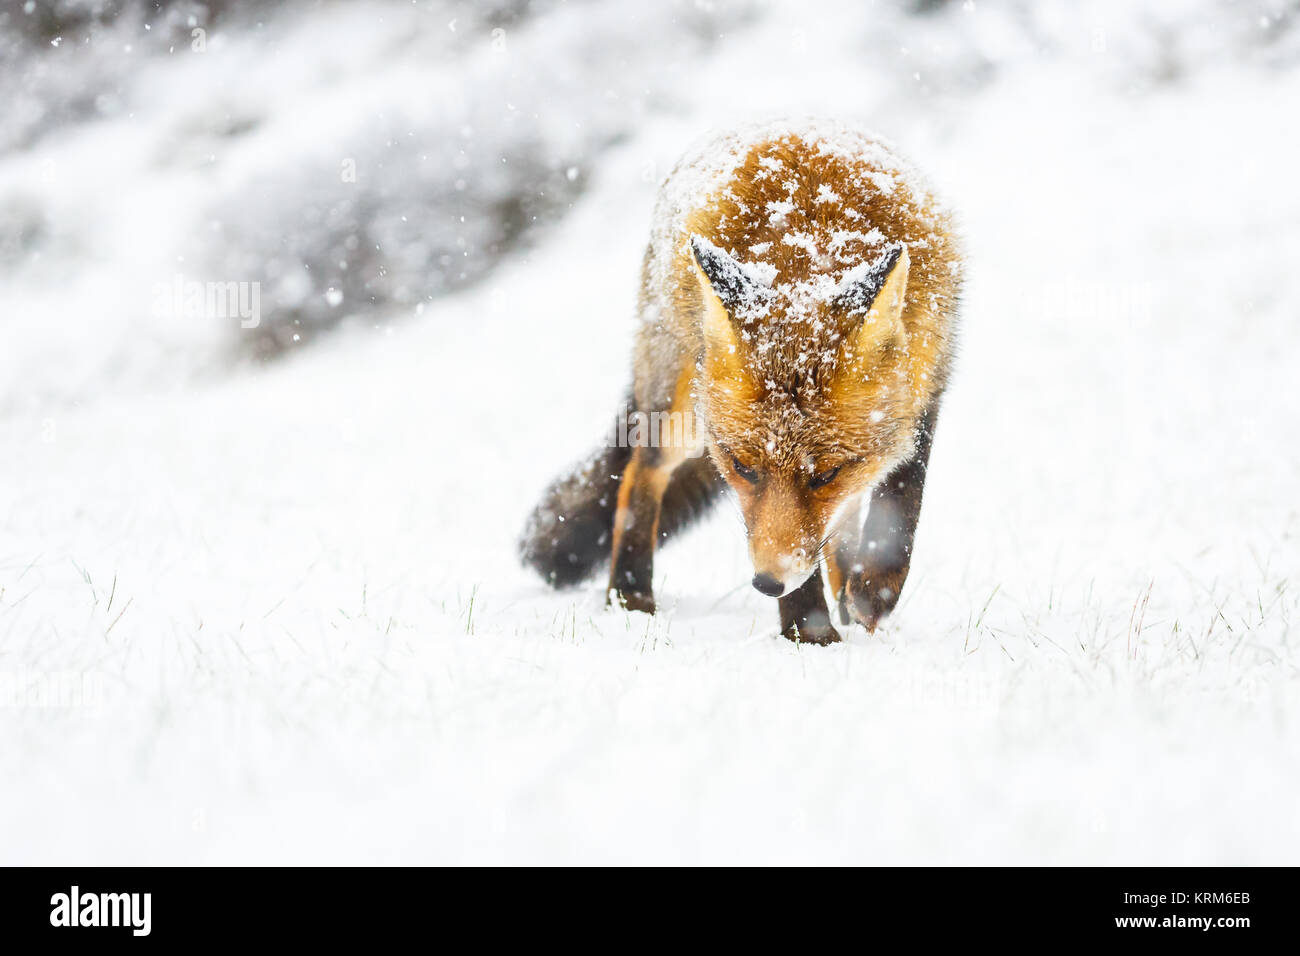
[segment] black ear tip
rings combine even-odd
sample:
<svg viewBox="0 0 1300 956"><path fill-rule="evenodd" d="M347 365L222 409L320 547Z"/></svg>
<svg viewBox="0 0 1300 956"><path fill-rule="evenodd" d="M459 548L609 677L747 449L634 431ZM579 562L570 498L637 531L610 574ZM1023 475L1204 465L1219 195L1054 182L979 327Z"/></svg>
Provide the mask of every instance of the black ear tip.
<svg viewBox="0 0 1300 956"><path fill-rule="evenodd" d="M841 307L860 312L870 307L907 249L906 244L900 241L887 246L876 259L863 267L865 271L847 288L840 292L834 302Z"/></svg>
<svg viewBox="0 0 1300 956"><path fill-rule="evenodd" d="M873 283L878 286L883 284L900 260L907 248L904 242L899 241L894 243L886 248L870 268Z"/></svg>
<svg viewBox="0 0 1300 956"><path fill-rule="evenodd" d="M720 285L730 286L736 284L729 274L729 256L711 241L696 232L690 235L690 246L695 261L715 288ZM724 290L718 289L720 296Z"/></svg>
<svg viewBox="0 0 1300 956"><path fill-rule="evenodd" d="M707 263L714 259L712 244L697 233L691 233L689 241L690 247L694 258L702 268L707 268Z"/></svg>

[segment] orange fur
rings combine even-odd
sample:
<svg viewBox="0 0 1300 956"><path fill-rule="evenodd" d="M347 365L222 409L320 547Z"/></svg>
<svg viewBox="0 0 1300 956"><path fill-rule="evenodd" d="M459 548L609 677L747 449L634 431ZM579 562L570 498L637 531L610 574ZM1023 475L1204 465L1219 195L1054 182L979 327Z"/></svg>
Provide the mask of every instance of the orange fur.
<svg viewBox="0 0 1300 956"><path fill-rule="evenodd" d="M639 409L681 408L685 381L717 469L737 494L747 525L755 571L778 578L790 590L826 559L834 591L841 594L851 570L823 556L853 541L858 527L838 520L915 450L918 424L945 387L952 354L962 264L949 217L919 176L878 139L852 128L808 126L723 136L702 153L681 163L665 184L643 278L640 327L634 366L634 396ZM651 470L635 453L621 489L619 513L633 483L646 492ZM873 300L845 297L869 273ZM679 455L660 456L653 471L674 467Z"/></svg>

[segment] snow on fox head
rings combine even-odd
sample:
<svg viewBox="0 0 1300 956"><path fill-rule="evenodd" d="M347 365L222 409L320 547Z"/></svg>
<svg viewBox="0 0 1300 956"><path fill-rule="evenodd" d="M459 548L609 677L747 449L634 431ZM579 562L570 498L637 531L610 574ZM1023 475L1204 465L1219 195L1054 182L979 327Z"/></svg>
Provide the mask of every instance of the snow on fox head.
<svg viewBox="0 0 1300 956"><path fill-rule="evenodd" d="M855 151L854 144L790 135L751 146L723 188L685 219L686 235L679 253L692 272L699 299L702 355L695 393L716 465L738 496L747 526L757 588L776 597L796 589L815 569L838 512L871 488L913 452L917 422L947 370L948 338L944 313L957 284L945 217L880 146Z"/></svg>

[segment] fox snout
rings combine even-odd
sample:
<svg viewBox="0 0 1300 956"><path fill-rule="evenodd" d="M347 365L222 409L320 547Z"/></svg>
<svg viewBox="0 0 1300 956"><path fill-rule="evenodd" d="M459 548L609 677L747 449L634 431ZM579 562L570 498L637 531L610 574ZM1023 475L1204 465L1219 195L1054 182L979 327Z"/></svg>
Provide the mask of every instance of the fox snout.
<svg viewBox="0 0 1300 956"><path fill-rule="evenodd" d="M752 583L756 590L768 597L784 597L802 585L816 569L818 536L814 525L818 523L793 483L776 474L769 478L759 494L747 498L742 493L742 507L749 532L749 551L754 572Z"/></svg>
<svg viewBox="0 0 1300 956"><path fill-rule="evenodd" d="M768 597L782 597L792 592L806 581L816 566L809 551L803 547L763 554L751 548L755 572L752 583L756 590Z"/></svg>

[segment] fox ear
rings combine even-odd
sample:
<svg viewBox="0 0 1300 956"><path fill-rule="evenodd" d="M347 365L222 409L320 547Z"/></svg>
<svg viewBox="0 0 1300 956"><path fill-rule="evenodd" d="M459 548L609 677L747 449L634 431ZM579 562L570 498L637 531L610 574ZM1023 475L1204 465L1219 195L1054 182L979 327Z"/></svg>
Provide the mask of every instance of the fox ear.
<svg viewBox="0 0 1300 956"><path fill-rule="evenodd" d="M703 357L713 381L740 383L745 379L739 337L739 330L733 318L736 309L743 308L747 298L746 283L750 281L733 258L699 235L691 235L691 248L700 285L703 308L702 329L705 347Z"/></svg>
<svg viewBox="0 0 1300 956"><path fill-rule="evenodd" d="M690 238L691 251L704 281L728 313L735 317L743 318L745 314L765 304L772 291L756 279L733 257L701 235L693 233Z"/></svg>
<svg viewBox="0 0 1300 956"><path fill-rule="evenodd" d="M853 341L856 350L865 353L900 337L906 337L906 332L901 319L911 259L904 243L898 243L886 249L876 260L850 271L832 301L833 305L849 314L863 316Z"/></svg>

